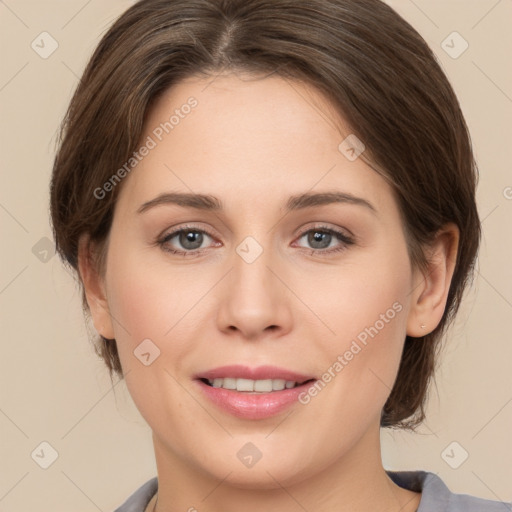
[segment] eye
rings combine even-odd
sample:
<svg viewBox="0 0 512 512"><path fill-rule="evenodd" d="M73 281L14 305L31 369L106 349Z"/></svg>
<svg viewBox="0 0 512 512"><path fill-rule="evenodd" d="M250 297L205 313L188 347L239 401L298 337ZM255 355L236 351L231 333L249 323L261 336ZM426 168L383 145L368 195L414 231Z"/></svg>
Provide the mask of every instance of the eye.
<svg viewBox="0 0 512 512"><path fill-rule="evenodd" d="M215 238L208 231L192 226L183 226L166 234L156 242L164 251L174 254L185 256L191 256L196 255L206 248L203 245L207 238ZM344 232L324 226L319 226L303 232L299 237L299 240L305 238L310 250L311 254L317 254L326 255L345 250L351 245L355 243L354 239ZM298 246L308 250L308 247Z"/></svg>
<svg viewBox="0 0 512 512"><path fill-rule="evenodd" d="M184 256L197 254L204 248L202 246L206 238L212 238L212 236L205 230L190 226L184 226L179 229L166 234L158 242L162 249L173 254L185 255ZM176 249L171 241L176 238L175 244L177 244L185 250Z"/></svg>
<svg viewBox="0 0 512 512"><path fill-rule="evenodd" d="M355 243L354 239L346 233L324 226L319 226L312 229L307 230L300 235L299 240L305 238L307 243L311 245L311 254L329 254L345 250L351 245ZM334 247L330 244L334 241Z"/></svg>

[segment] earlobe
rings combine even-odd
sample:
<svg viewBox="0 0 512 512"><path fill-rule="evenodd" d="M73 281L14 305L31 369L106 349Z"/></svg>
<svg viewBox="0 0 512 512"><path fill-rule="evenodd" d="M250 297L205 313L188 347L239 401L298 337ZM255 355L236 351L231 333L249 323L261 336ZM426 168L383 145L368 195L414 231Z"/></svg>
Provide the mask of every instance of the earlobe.
<svg viewBox="0 0 512 512"><path fill-rule="evenodd" d="M423 272L417 271L417 276L415 288L412 292L411 306L408 318L407 335L413 337L421 337L433 331L442 319L444 312L457 258L459 238L459 230L455 224L449 223L439 230L433 242L428 246L427 251L428 262L427 267Z"/></svg>
<svg viewBox="0 0 512 512"><path fill-rule="evenodd" d="M78 262L79 272L84 288L87 301L95 329L99 334L108 339L115 339L103 278L100 273L92 253L93 247L87 234L83 236L79 239Z"/></svg>

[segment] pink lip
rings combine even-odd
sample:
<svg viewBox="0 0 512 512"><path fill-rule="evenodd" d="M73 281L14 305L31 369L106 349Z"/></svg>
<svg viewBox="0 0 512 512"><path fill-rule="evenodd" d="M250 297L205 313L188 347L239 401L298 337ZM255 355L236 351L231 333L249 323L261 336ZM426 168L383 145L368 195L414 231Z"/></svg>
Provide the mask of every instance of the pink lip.
<svg viewBox="0 0 512 512"><path fill-rule="evenodd" d="M267 418L278 414L298 401L298 396L309 388L314 382L305 382L315 378L272 366L264 366L253 368L237 365L221 367L198 374L195 379L200 388L207 398L224 411L240 418L253 420ZM255 380L279 379L305 383L294 388L266 393L249 393L212 387L200 379L206 379L225 378L223 377L244 378Z"/></svg>
<svg viewBox="0 0 512 512"><path fill-rule="evenodd" d="M273 366L262 366L255 368L239 365L229 365L202 372L194 377L198 379L204 378L207 379L224 378L228 377L239 378L244 378L254 380L279 379L283 379L288 381L303 382L312 379L316 377L309 376Z"/></svg>

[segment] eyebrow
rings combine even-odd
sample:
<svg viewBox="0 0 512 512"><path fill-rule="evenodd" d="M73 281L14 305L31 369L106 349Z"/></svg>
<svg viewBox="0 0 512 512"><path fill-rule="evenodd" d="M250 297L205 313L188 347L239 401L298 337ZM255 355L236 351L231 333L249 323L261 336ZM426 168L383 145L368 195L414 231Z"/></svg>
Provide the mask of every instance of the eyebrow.
<svg viewBox="0 0 512 512"><path fill-rule="evenodd" d="M312 193L310 192L292 196L287 200L285 207L286 212L338 203L342 203L362 206L377 214L376 208L367 200L346 192L330 192ZM160 195L142 204L136 212L141 213L158 206L172 204L195 209L209 211L219 211L223 210L223 204L219 199L212 195L191 193L171 192L159 194Z"/></svg>

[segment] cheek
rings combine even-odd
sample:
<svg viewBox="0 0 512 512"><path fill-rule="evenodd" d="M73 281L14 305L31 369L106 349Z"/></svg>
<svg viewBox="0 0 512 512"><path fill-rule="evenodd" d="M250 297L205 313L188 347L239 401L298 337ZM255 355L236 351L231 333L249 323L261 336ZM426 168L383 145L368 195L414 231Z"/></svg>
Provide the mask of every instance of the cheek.
<svg viewBox="0 0 512 512"><path fill-rule="evenodd" d="M328 424L351 421L356 417L363 421L369 421L379 413L393 387L400 361L406 329L411 287L411 276L408 257L405 249L401 254L396 252L392 257L382 253L347 267L336 268L331 276L317 277L316 282L321 293L309 295L311 308L316 311L330 330L323 329L325 336L317 336L317 355L321 355L321 364L318 369L322 376L318 394L324 397L317 399L313 396L305 396L303 402L310 402L318 416ZM332 403L333 407L323 407L322 403Z"/></svg>
<svg viewBox="0 0 512 512"><path fill-rule="evenodd" d="M113 320L117 347L127 386L131 396L139 411L149 424L156 427L170 421L190 425L190 418L198 415L190 401L173 377L180 377L179 365L194 348L190 342L191 320L194 306L205 292L204 285L190 280L179 270L172 272L152 265L144 254L136 249L123 250L122 246L113 245L107 275L108 302ZM162 400L169 400L172 396L172 416L166 417L167 411L162 406Z"/></svg>
<svg viewBox="0 0 512 512"><path fill-rule="evenodd" d="M197 416L195 405L176 382L187 378L192 368L196 370L198 362L203 360L205 350L201 351L201 340L207 339L214 322L216 304L211 303L211 292L224 273L224 269L220 267L216 272L203 269L199 272L193 265L172 265L160 256L156 262L144 251L134 248L123 250L111 250L112 263L107 276L107 284L109 292L109 305L114 320L114 330L119 356L129 391L140 412L150 425L159 425L162 420L161 399L169 400L173 421L184 415ZM189 424L190 420L184 420L184 424Z"/></svg>
<svg viewBox="0 0 512 512"><path fill-rule="evenodd" d="M172 271L168 265L154 264L145 255L143 251L131 248L127 256L117 256L120 251L112 250L112 264L108 275L109 305L112 315L117 321L114 330L119 336L119 341L136 344L145 338L153 339L158 343L172 337L180 328L183 320L199 301L208 289L208 278L206 274L199 280L197 272L186 271L178 266Z"/></svg>
<svg viewBox="0 0 512 512"><path fill-rule="evenodd" d="M324 346L337 350L345 348L352 340L359 339L364 343L365 339L376 337L383 340L381 344L400 345L403 340L401 334L405 332L406 321L411 289L411 273L407 254L405 250L389 255L383 251L366 255L359 258L355 257L352 262L327 269L319 269L317 275L310 273L301 292L307 296L306 301L327 326ZM318 291L313 293L307 289Z"/></svg>

